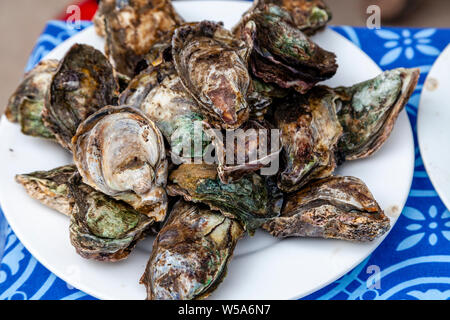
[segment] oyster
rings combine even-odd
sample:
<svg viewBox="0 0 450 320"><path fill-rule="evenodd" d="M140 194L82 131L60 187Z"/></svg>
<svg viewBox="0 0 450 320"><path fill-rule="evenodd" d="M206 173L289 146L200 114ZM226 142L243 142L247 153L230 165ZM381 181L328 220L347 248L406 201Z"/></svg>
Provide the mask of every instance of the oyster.
<svg viewBox="0 0 450 320"><path fill-rule="evenodd" d="M387 71L375 78L348 88L338 88L334 91L340 95L338 113L339 120L345 133L339 142L339 149L344 155L346 160L354 160L368 157L378 150L383 144L389 136L394 126L396 119L408 101L416 86L420 75L419 69L406 69L401 68Z"/></svg>
<svg viewBox="0 0 450 320"><path fill-rule="evenodd" d="M208 205L213 210L218 210L227 217L238 219L250 233L261 226L264 221L279 214L283 200L283 196L270 179L264 179L255 173L244 176L237 182L230 184L225 184L221 182L217 175L217 169L215 165L199 164L184 164L170 174L169 180L173 184L169 184L167 188L168 194L172 196L183 196L186 201L200 202Z"/></svg>
<svg viewBox="0 0 450 320"><path fill-rule="evenodd" d="M251 80L247 67L247 56L249 52L248 48L243 41L236 40L230 32L223 28L222 24L206 21L194 24L187 24L176 29L172 41L172 55L176 69L186 90L195 98L199 105L202 113L207 119L210 124L218 128L238 128L249 118L249 106L246 100Z"/></svg>
<svg viewBox="0 0 450 320"><path fill-rule="evenodd" d="M236 130L227 130L225 134L216 130L211 130L207 131L212 138L218 160L218 174L221 181L227 184L238 180L247 174L258 170L269 165L273 162L278 160L281 150L279 136L271 124L264 120L260 121L250 120L240 129ZM277 171L271 174L275 175Z"/></svg>
<svg viewBox="0 0 450 320"><path fill-rule="evenodd" d="M266 10L257 10L244 18L241 37L253 39L253 49L249 64L254 75L268 83L274 83L283 88L293 88L301 93L305 93L319 82L331 78L337 72L336 55L323 49L313 42L293 24L286 22L286 17L290 16L288 12L277 6L272 6Z"/></svg>
<svg viewBox="0 0 450 320"><path fill-rule="evenodd" d="M175 11L170 0L102 0L100 4L100 11L99 15L104 17L104 22L106 38L106 43L105 50L108 56L119 72L129 76L133 76L137 64L150 49L154 43L175 27L181 24L183 21Z"/></svg>
<svg viewBox="0 0 450 320"><path fill-rule="evenodd" d="M337 165L335 157L338 142L343 133L336 114L335 105L336 96L332 89L324 87L316 87L306 96L294 94L280 101L276 108L275 115L276 126L281 130L281 140L285 165L279 176L278 183L279 188L286 192L292 192L299 189L311 180L327 177L333 173Z"/></svg>
<svg viewBox="0 0 450 320"><path fill-rule="evenodd" d="M272 6L276 6L285 10L288 14L281 14L281 16L285 18L287 22L293 25L305 34L309 36L314 34L321 29L323 29L332 18L332 14L329 8L324 1L320 0L255 0L251 9L244 14L244 17L256 11L270 11ZM237 33L242 25L240 24L235 29Z"/></svg>
<svg viewBox="0 0 450 320"><path fill-rule="evenodd" d="M41 117L41 113L44 107L45 97L53 76L56 71L58 64L58 60L46 60L39 63L36 67L26 74L22 82L10 98L5 113L6 117L12 122L18 122L20 123L23 134L50 139L54 139L53 134L45 127Z"/></svg>
<svg viewBox="0 0 450 320"><path fill-rule="evenodd" d="M216 289L226 275L227 267L232 257L237 241L242 237L244 232L237 222L218 213L198 205L181 201L175 205L168 220L154 242L152 254L144 274L141 279L141 283L145 284L149 300L189 300L206 298Z"/></svg>
<svg viewBox="0 0 450 320"><path fill-rule="evenodd" d="M95 190L82 182L81 176L77 174L70 179L68 184L71 196L75 204L71 217L70 232L70 239L78 254L86 259L90 259L113 262L126 259L136 245L138 241L144 237L144 234L149 228L153 224L154 220L138 212L124 202L115 200L112 198Z"/></svg>
<svg viewBox="0 0 450 320"><path fill-rule="evenodd" d="M139 211L158 221L162 221L166 215L167 207L167 196L164 188L167 181L168 167L163 138L159 130L152 121L136 108L127 106L117 107L107 106L85 120L79 127L72 141L74 160L85 183L99 191L116 199L125 201Z"/></svg>
<svg viewBox="0 0 450 320"><path fill-rule="evenodd" d="M126 105L131 105L141 109L146 115L150 119L155 123L171 146L171 152L173 156L182 161L190 161L194 158L202 158L206 151L210 141L209 138L203 130L203 116L197 112L198 108L198 104L185 90L172 64L170 63L163 63L146 70L133 79L126 91L123 92L120 97L120 103Z"/></svg>
<svg viewBox="0 0 450 320"><path fill-rule="evenodd" d="M114 76L114 72L112 67L104 55L99 51L90 46L86 45L75 44L69 51L61 62L56 73L53 78L48 92L44 109L42 113L43 121L46 126L56 137L59 143L64 147L70 150L72 137L74 136L79 124L90 115L103 107L114 103L117 97L118 86Z"/></svg>
<svg viewBox="0 0 450 320"><path fill-rule="evenodd" d="M30 197L39 201L43 204L67 216L71 215L75 203L73 198L69 194L68 180L77 172L75 165L67 165L48 171L39 171L28 174L15 175L16 182L17 182L23 186Z"/></svg>
<svg viewBox="0 0 450 320"><path fill-rule="evenodd" d="M16 176L16 181L22 185L30 196L45 205L67 216L71 217L70 236L72 244L80 255L85 258L103 261L117 261L126 258L139 240L144 237L144 233L149 232L154 220L138 212L124 202L115 200L95 190L82 182L75 165L68 165L48 171L41 171Z"/></svg>
<svg viewBox="0 0 450 320"><path fill-rule="evenodd" d="M337 239L355 241L371 241L385 234L390 228L389 218L384 213L375 200L365 184L357 178L336 176L312 182L298 192L287 196L281 215L264 224L263 228L276 237L282 238L289 237L313 237Z"/></svg>
<svg viewBox="0 0 450 320"><path fill-rule="evenodd" d="M374 79L347 88L343 87L333 89L323 86L317 86L304 96L295 94L278 101L276 106L275 119L277 127L281 129L281 139L284 151L285 167L279 177L279 188L286 192L296 191L310 181L330 176L338 165L347 160L354 160L369 156L378 150L386 140L392 130L399 113L405 106L417 83L420 72L416 69L394 69L383 73Z"/></svg>

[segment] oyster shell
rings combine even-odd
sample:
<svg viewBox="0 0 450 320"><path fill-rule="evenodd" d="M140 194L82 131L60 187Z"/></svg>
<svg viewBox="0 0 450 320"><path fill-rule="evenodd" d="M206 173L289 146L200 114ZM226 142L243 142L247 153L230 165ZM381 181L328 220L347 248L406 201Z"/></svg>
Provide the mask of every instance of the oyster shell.
<svg viewBox="0 0 450 320"><path fill-rule="evenodd" d="M86 259L90 259L113 262L126 259L136 245L138 241L144 237L144 234L154 222L154 220L136 211L129 205L124 202L116 200L95 190L82 182L81 176L76 174L69 180L68 184L71 196L75 204L71 215L70 232L70 239L78 254Z"/></svg>
<svg viewBox="0 0 450 320"><path fill-rule="evenodd" d="M335 105L336 96L332 89L324 87L316 87L306 96L295 94L291 95L279 102L276 109L275 116L276 126L281 130L281 140L285 165L279 176L278 183L279 188L286 192L294 192L312 180L327 177L333 173L337 165L335 157L338 142L343 133L336 114Z"/></svg>
<svg viewBox="0 0 450 320"><path fill-rule="evenodd" d="M163 63L146 70L133 79L127 90L120 95L120 104L132 105L142 110L148 118L154 121L170 145L172 155L182 161L190 161L196 158L202 158L205 153L210 142L209 138L203 130L203 116L197 112L199 106L194 99L187 93L182 84L179 77L171 63Z"/></svg>
<svg viewBox="0 0 450 320"><path fill-rule="evenodd" d="M168 220L154 242L152 254L144 274L141 279L141 283L146 285L149 300L189 300L206 298L216 289L226 275L227 267L231 259L237 242L243 235L243 230L237 222L218 213L207 209L199 205L180 201L174 207Z"/></svg>
<svg viewBox="0 0 450 320"><path fill-rule="evenodd" d="M281 215L265 223L263 228L276 237L282 238L289 237L314 237L358 241L372 241L386 233L390 227L389 219L384 213L375 200L365 184L359 179L352 177L335 176L312 182L298 192L287 195Z"/></svg>
<svg viewBox="0 0 450 320"><path fill-rule="evenodd" d="M103 15L105 23L106 44L105 51L119 72L129 76L133 76L137 64L156 42L168 32L183 22L181 18L175 11L170 0L103 0L100 4L100 15Z"/></svg>
<svg viewBox="0 0 450 320"><path fill-rule="evenodd" d="M85 120L79 127L72 141L74 160L85 183L99 191L116 199L125 201L139 211L158 221L162 221L166 215L167 207L167 197L164 188L167 181L168 167L163 138L155 124L136 108L127 106L117 107L107 106Z"/></svg>
<svg viewBox="0 0 450 320"><path fill-rule="evenodd" d="M326 51L313 42L293 24L286 22L286 18L291 15L280 7L271 5L267 10L257 10L244 18L241 35L245 38L252 37L253 49L249 64L254 75L268 83L274 83L283 88L293 88L301 93L305 93L319 82L331 78L337 71L336 57L334 53Z"/></svg>
<svg viewBox="0 0 450 320"><path fill-rule="evenodd" d="M15 175L16 182L22 185L30 197L39 201L43 204L67 216L71 215L75 203L73 198L69 194L68 180L77 172L75 165L67 165L48 171L39 171L27 174Z"/></svg>
<svg viewBox="0 0 450 320"><path fill-rule="evenodd" d="M42 113L43 120L45 125L56 137L59 143L64 147L70 150L72 137L74 136L79 124L90 115L103 107L114 103L117 97L118 86L114 76L114 72L112 67L104 55L99 51L90 46L86 45L75 44L69 51L61 62L56 73L53 78L47 96L45 106Z"/></svg>
<svg viewBox="0 0 450 320"><path fill-rule="evenodd" d="M244 14L244 17L256 11L270 11L273 6L279 7L286 11L288 15L281 13L279 14L285 18L287 22L293 25L308 36L315 34L319 30L323 29L332 18L332 12L323 0L255 0L251 9ZM240 23L235 29L238 33L238 28L242 26ZM273 11L277 11L276 7Z"/></svg>
<svg viewBox="0 0 450 320"><path fill-rule="evenodd" d="M338 88L334 90L341 96L339 101L338 116L344 131L344 135L339 142L339 149L344 155L346 160L354 160L368 157L378 150L384 143L393 129L396 120L399 114L407 103L417 84L420 74L419 69L406 69L400 68L387 71L375 78L348 88Z"/></svg>
<svg viewBox="0 0 450 320"><path fill-rule="evenodd" d="M118 261L126 258L140 239L144 237L144 233L151 232L150 228L155 221L139 213L123 201L118 201L95 190L82 182L75 165L68 165L48 171L40 171L16 176L16 181L22 185L30 196L45 205L67 216L71 217L70 236L72 244L82 257L102 261Z"/></svg>
<svg viewBox="0 0 450 320"><path fill-rule="evenodd" d="M200 202L208 205L213 210L218 210L227 217L239 219L238 220L244 225L245 229L251 233L262 225L264 221L279 214L283 200L283 195L269 179L264 179L255 173L244 176L237 182L230 184L225 184L221 182L217 175L217 169L215 165L199 164L184 164L170 174L169 180L172 184L168 184L167 191L170 196L183 196L186 201Z"/></svg>
<svg viewBox="0 0 450 320"><path fill-rule="evenodd" d="M6 117L12 122L18 122L20 123L23 134L50 139L54 139L54 135L45 127L41 117L41 113L44 107L45 97L53 76L56 71L59 62L56 60L44 60L24 76L22 82L10 98L5 113Z"/></svg>
<svg viewBox="0 0 450 320"><path fill-rule="evenodd" d="M207 131L212 139L218 161L218 174L221 181L226 184L237 181L244 176L249 173L257 171L269 165L274 161L278 161L279 155L281 151L281 147L278 134L274 136L279 141L273 141L274 127L268 122L264 120L260 121L250 120L240 129L227 131L223 134L217 130L211 130ZM276 171L271 175L276 175Z"/></svg>
<svg viewBox="0 0 450 320"><path fill-rule="evenodd" d="M223 28L222 24L206 21L194 24L186 24L176 29L172 41L172 55L176 69L186 90L195 98L201 108L203 114L213 126L220 128L238 128L249 118L249 107L246 100L251 80L247 67L247 56L249 52L248 48L243 41L236 40L230 32Z"/></svg>

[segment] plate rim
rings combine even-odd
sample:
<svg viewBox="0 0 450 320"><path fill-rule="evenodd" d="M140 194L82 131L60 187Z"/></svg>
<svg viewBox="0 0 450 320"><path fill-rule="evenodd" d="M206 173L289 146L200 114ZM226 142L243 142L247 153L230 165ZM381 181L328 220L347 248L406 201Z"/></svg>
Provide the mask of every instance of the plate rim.
<svg viewBox="0 0 450 320"><path fill-rule="evenodd" d="M450 57L450 43L445 47L433 64L423 84L422 89L420 93L420 99L417 114L417 138L421 157L422 157L424 167L430 180L432 185L441 201L443 202L446 208L450 210L450 195L446 197L446 193L443 186L438 182L436 170L431 166L430 156L430 152L424 152L425 148L425 144L423 130L424 123L423 116L421 117L425 112L425 102L428 95L433 93L426 90L426 85L429 79L434 78L434 75L439 68L442 60L446 57ZM450 98L450 93L448 93L448 94Z"/></svg>

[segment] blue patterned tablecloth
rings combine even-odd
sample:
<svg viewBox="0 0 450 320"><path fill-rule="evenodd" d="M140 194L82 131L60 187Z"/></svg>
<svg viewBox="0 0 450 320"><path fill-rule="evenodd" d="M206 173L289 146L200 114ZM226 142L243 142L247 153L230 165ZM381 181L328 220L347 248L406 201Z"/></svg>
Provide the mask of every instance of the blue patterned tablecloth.
<svg viewBox="0 0 450 320"><path fill-rule="evenodd" d="M346 275L332 284L305 298L306 299L361 299L365 300L380 299L441 299L448 300L450 296L450 213L440 200L425 171L417 144L416 127L417 110L424 81L435 60L450 41L450 29L385 28L380 30L373 30L345 26L333 28L363 50L384 69L390 69L398 67L420 67L422 74L419 84L406 109L414 131L416 154L414 178L408 201L397 223L389 235L376 251L357 267ZM95 299L72 287L51 273L44 267L28 252L9 227L4 257L0 269L0 299L69 299ZM26 68L31 68L56 46L80 30L72 30L64 22L50 21L39 39ZM90 21L81 24L81 30L89 26Z"/></svg>

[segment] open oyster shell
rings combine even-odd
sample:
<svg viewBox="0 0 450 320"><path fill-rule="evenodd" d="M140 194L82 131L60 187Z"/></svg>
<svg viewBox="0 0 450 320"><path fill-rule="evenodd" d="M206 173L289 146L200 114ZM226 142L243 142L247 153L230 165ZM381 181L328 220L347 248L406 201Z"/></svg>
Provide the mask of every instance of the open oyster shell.
<svg viewBox="0 0 450 320"><path fill-rule="evenodd" d="M258 10L244 17L241 35L244 39L252 38L252 41L245 41L252 44L253 50L249 62L252 71L255 76L269 83L274 83L283 88L293 88L301 93L305 93L319 82L331 78L337 72L336 55L323 49L313 42L294 25L286 21L286 17L290 17L289 13L279 7L273 5L263 10Z"/></svg>
<svg viewBox="0 0 450 320"><path fill-rule="evenodd" d="M201 107L201 111L211 125L220 128L238 128L249 118L249 106L246 100L251 79L247 67L247 57L249 50L245 43L234 38L232 34L220 24L208 21L198 23L186 24L176 29L172 41L172 55L176 69L186 90L193 96Z"/></svg>
<svg viewBox="0 0 450 320"><path fill-rule="evenodd" d="M67 165L48 171L39 171L27 174L15 175L16 182L22 185L30 197L39 201L43 204L67 216L71 215L75 203L73 198L69 194L68 180L77 172L75 165Z"/></svg>
<svg viewBox="0 0 450 320"><path fill-rule="evenodd" d="M279 188L286 192L294 192L312 180L327 177L333 173L337 165L335 158L335 153L337 149L337 144L343 133L336 114L335 101L337 97L331 89L324 87L316 87L306 96L294 94L280 101L275 112L275 119L277 127L281 130L281 140L283 148L283 155L285 166L280 173L278 183Z"/></svg>
<svg viewBox="0 0 450 320"><path fill-rule="evenodd" d="M154 242L152 254L141 282L147 287L148 300L189 300L205 298L214 291L226 275L227 266L231 259L237 242L245 233L237 222L200 205L179 201L174 207L168 220Z"/></svg>
<svg viewBox="0 0 450 320"><path fill-rule="evenodd" d="M235 183L227 184L222 183L217 175L217 169L215 165L199 164L184 164L170 174L169 180L173 184L169 184L167 188L168 194L172 196L183 196L186 201L200 202L208 205L213 210L218 210L223 214L228 217L237 219L244 225L245 229L251 233L262 225L266 220L279 214L283 200L283 195L269 179L264 179L260 176L254 173L245 176Z"/></svg>
<svg viewBox="0 0 450 320"><path fill-rule="evenodd" d="M178 75L175 70L172 63L168 62L147 69L134 78L127 89L121 95L119 100L121 104L134 106L142 110L148 118L154 121L170 145L172 155L181 161L190 161L197 158L202 158L209 144L210 139L203 130L203 117L198 111L198 104L185 90Z"/></svg>
<svg viewBox="0 0 450 320"><path fill-rule="evenodd" d="M75 204L71 217L70 232L70 239L78 254L87 259L113 262L126 259L136 245L138 241L144 237L144 234L155 221L140 213L124 202L116 200L95 190L82 182L82 177L77 174L70 179L68 184L71 196Z"/></svg>
<svg viewBox="0 0 450 320"><path fill-rule="evenodd" d="M102 0L100 4L98 16L104 18L104 26L97 21L97 29L101 34L103 27L106 38L106 45L105 50L108 56L119 72L129 76L133 76L137 64L150 49L152 45L172 29L183 22L182 18L175 12L170 0Z"/></svg>
<svg viewBox="0 0 450 320"><path fill-rule="evenodd" d="M74 136L79 124L90 115L103 107L114 103L117 98L118 91L118 87L112 66L101 52L88 45L75 44L69 51L61 62L56 73L53 77L50 87L47 93L46 103L42 113L43 120L45 125L56 137L59 143L64 147L70 150L72 137Z"/></svg>
<svg viewBox="0 0 450 320"><path fill-rule="evenodd" d="M167 196L164 188L167 181L168 169L163 138L155 124L136 108L127 106L117 107L107 106L85 120L79 127L72 141L74 158L75 162L84 182L97 190L117 199L125 201L141 213L145 214L159 222L164 219L167 209Z"/></svg>
<svg viewBox="0 0 450 320"><path fill-rule="evenodd" d="M263 228L276 237L282 238L289 237L312 237L336 239L355 241L371 241L385 234L390 228L389 218L384 213L375 200L365 184L357 178L336 176L312 182L296 193L287 195L281 215L265 223Z"/></svg>
<svg viewBox="0 0 450 320"><path fill-rule="evenodd" d="M23 134L38 137L49 139L54 139L54 135L45 127L42 118L41 113L44 107L45 99L48 90L53 76L57 69L59 61L55 60L44 60L25 75L21 83L14 93L9 99L5 114L8 119L12 122L18 122L20 123Z"/></svg>
<svg viewBox="0 0 450 320"><path fill-rule="evenodd" d="M368 157L378 150L390 135L399 114L407 103L417 84L420 74L419 69L406 69L400 68L387 71L375 78L348 88L341 87L333 90L340 95L338 111L339 120L345 133L339 142L339 149L344 155L346 160L354 160Z"/></svg>

